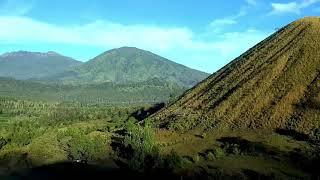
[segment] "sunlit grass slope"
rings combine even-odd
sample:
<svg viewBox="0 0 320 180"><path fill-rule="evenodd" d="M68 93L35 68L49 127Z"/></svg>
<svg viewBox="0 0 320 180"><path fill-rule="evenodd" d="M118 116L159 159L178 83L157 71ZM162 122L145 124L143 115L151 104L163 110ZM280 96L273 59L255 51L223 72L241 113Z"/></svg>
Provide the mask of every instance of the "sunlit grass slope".
<svg viewBox="0 0 320 180"><path fill-rule="evenodd" d="M254 129L261 128L268 128L273 129L280 128L291 129L314 136L319 135L320 117L320 50L320 17L307 17L296 21L284 27L249 50L196 86L188 91L175 103L160 112L154 119L160 124L165 127L176 129L189 130L197 127L205 129L229 128L233 129L246 128Z"/></svg>

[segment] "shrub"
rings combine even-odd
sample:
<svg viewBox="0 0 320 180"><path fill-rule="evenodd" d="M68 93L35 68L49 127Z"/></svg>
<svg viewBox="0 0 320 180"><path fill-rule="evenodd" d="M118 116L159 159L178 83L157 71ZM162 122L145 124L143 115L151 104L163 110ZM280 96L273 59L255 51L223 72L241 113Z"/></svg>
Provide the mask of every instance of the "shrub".
<svg viewBox="0 0 320 180"><path fill-rule="evenodd" d="M318 128L313 131L313 135L316 141L320 141L320 128Z"/></svg>
<svg viewBox="0 0 320 180"><path fill-rule="evenodd" d="M178 119L172 122L168 123L167 127L171 130L180 131L185 131L193 129L197 124L197 122L195 118L191 117L186 117L188 118L184 118Z"/></svg>
<svg viewBox="0 0 320 180"><path fill-rule="evenodd" d="M227 144L223 147L225 151L226 152L230 154L232 154L239 155L241 152L240 146L237 144Z"/></svg>
<svg viewBox="0 0 320 180"><path fill-rule="evenodd" d="M163 172L171 174L174 170L182 167L184 163L183 158L173 151L166 155L161 154L160 144L155 141L155 134L153 130L147 121L144 127L134 123L134 121L129 121L126 125L126 134L124 138L122 143L123 147L117 149L118 157L125 158L127 166L131 169L139 172L150 173L156 173Z"/></svg>
<svg viewBox="0 0 320 180"><path fill-rule="evenodd" d="M29 120L25 120L23 121L19 121L9 124L8 131L10 133L7 138L7 139L11 141L11 143L15 143L18 145L22 146L27 145L31 143L32 139L42 134L42 133L44 129L40 127L41 126L37 123L33 121Z"/></svg>
<svg viewBox="0 0 320 180"><path fill-rule="evenodd" d="M107 148L106 139L100 136L89 137L89 135L86 135L85 132L78 129L72 128L70 128L65 131L58 133L58 138L60 141L61 145L68 155L68 159L71 160L81 160L92 161L101 159L105 156Z"/></svg>
<svg viewBox="0 0 320 180"><path fill-rule="evenodd" d="M208 152L207 156L207 160L212 161L216 159L215 155L211 152Z"/></svg>
<svg viewBox="0 0 320 180"><path fill-rule="evenodd" d="M151 169L155 169L159 164L161 162L160 151L160 147L155 141L154 132L152 128L148 125L144 127L134 124L134 122L130 121L129 121L126 127L127 129L127 134L124 139L123 143L125 147L127 152L131 154L131 158L128 159L128 165L130 169L141 171L147 171Z"/></svg>
<svg viewBox="0 0 320 180"><path fill-rule="evenodd" d="M217 158L221 158L225 156L225 153L223 149L219 147L215 147L213 150L214 157Z"/></svg>
<svg viewBox="0 0 320 180"><path fill-rule="evenodd" d="M8 143L7 140L2 137L0 139L0 151L2 148L3 147Z"/></svg>
<svg viewBox="0 0 320 180"><path fill-rule="evenodd" d="M196 163L200 161L200 157L197 153L197 155L194 155L192 158L193 162Z"/></svg>
<svg viewBox="0 0 320 180"><path fill-rule="evenodd" d="M0 166L2 167L6 167L6 169L12 172L20 169L20 170L26 168L30 168L32 164L29 156L28 153L26 153L24 149L20 147L16 144L8 144L5 149L1 151L0 156Z"/></svg>
<svg viewBox="0 0 320 180"><path fill-rule="evenodd" d="M183 158L174 151L171 151L170 154L169 154L165 157L164 162L165 164L163 165L167 168L165 169L173 170L177 168L181 168L183 165Z"/></svg>

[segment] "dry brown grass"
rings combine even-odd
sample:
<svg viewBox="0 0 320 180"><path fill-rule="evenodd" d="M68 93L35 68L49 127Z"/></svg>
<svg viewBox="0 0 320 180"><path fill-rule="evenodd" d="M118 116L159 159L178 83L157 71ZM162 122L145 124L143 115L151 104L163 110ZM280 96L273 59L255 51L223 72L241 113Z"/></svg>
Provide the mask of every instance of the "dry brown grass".
<svg viewBox="0 0 320 180"><path fill-rule="evenodd" d="M260 128L290 128L308 134L315 129L319 128L320 114L320 73L320 17L307 17L294 22L286 26L249 50L196 86L187 92L174 104L158 113L153 119L160 124L167 124L167 128L172 124L193 124L186 121L195 122L197 128L208 129L208 125L217 128L249 128L253 129ZM196 127L190 126L189 130Z"/></svg>

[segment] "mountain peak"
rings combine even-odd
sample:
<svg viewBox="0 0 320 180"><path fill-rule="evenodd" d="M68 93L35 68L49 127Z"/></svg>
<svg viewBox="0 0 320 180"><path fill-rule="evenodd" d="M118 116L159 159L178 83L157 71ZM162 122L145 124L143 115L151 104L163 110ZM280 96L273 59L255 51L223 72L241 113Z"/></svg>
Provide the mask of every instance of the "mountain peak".
<svg viewBox="0 0 320 180"><path fill-rule="evenodd" d="M139 59L138 57L144 57L140 60L147 62L146 63L151 60L156 61L160 60L169 62L170 63L175 63L167 59L153 53L149 51L133 47L123 46L125 47L116 48L109 50L101 54L89 61L91 63L94 61L98 62L113 61L120 61L120 60L124 62L124 61L133 62Z"/></svg>
<svg viewBox="0 0 320 180"><path fill-rule="evenodd" d="M19 56L23 56L29 54L29 52L27 51L23 51L22 50L18 51L8 52L1 55L1 57L8 57Z"/></svg>
<svg viewBox="0 0 320 180"><path fill-rule="evenodd" d="M76 67L75 72L80 76L74 76L74 72L71 77L62 77L62 79L67 79L76 83L79 82L89 81L91 83L105 82L105 81L118 83L137 82L141 82L156 78L166 79L170 81L185 87L190 87L208 76L208 74L200 71L195 70L169 60L160 56L144 50L133 47L120 47L122 48L113 49L105 52L90 60L82 66ZM80 77L84 79L76 79L82 75L79 74L85 74L87 75Z"/></svg>
<svg viewBox="0 0 320 180"><path fill-rule="evenodd" d="M309 16L302 18L296 21L297 22L308 22L320 24L320 17L316 16Z"/></svg>
<svg viewBox="0 0 320 180"><path fill-rule="evenodd" d="M45 53L41 52L17 51L11 52L5 53L0 56L0 76L8 77L12 77L18 79L22 79L39 78L52 75L54 74L61 73L70 68L82 63L71 58L64 56L52 51L46 52Z"/></svg>
<svg viewBox="0 0 320 180"><path fill-rule="evenodd" d="M58 56L63 56L58 53L54 51L49 51L46 53L43 54L49 55Z"/></svg>
<svg viewBox="0 0 320 180"><path fill-rule="evenodd" d="M308 30L312 33L319 33L320 21L320 17L316 17L312 16L313 17L305 17L293 22L294 23L289 24L289 26L292 26L297 25L302 26L307 30Z"/></svg>
<svg viewBox="0 0 320 180"><path fill-rule="evenodd" d="M18 51L8 52L1 55L0 56L1 57L5 58L6 57L16 57L33 56L38 56L42 57L53 56L63 56L53 51L49 51L45 53L41 52L35 52L20 50Z"/></svg>
<svg viewBox="0 0 320 180"><path fill-rule="evenodd" d="M145 51L136 47L124 46L116 49L121 50L136 50Z"/></svg>
<svg viewBox="0 0 320 180"><path fill-rule="evenodd" d="M124 55L129 54L127 53L131 54L144 52L148 52L148 51L140 49L135 47L123 46L123 47L112 49L108 51L105 52L108 53L114 53L114 52L123 54Z"/></svg>

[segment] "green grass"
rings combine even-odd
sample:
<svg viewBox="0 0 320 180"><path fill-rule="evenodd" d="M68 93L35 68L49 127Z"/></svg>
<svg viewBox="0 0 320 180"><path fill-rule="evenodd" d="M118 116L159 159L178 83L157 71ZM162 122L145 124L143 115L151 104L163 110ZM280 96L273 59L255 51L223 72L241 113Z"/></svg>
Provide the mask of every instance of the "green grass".
<svg viewBox="0 0 320 180"><path fill-rule="evenodd" d="M307 170L303 170L304 165L298 164L290 158L290 154L297 152L301 152L301 156L307 156L308 152L313 152L318 148L304 141L297 141L291 137L280 135L270 130L261 131L252 131L243 129L245 130L229 131L216 131L206 132L206 136L201 136L203 133L199 130L195 130L182 133L172 131L162 130L157 131L157 141L162 144L163 152L167 153L173 150L190 161L189 166L184 167L187 169L193 169L199 167L204 167L209 174L216 175L218 170L224 171L220 176L230 176L234 175L238 177L242 176L246 176L245 171L255 172L257 175L282 178L301 178L310 177L311 173ZM248 142L250 146L246 145L242 146L226 146L219 140L226 137L229 138L235 137Z"/></svg>
<svg viewBox="0 0 320 180"><path fill-rule="evenodd" d="M230 175L235 174L239 174L243 172L243 170L250 170L258 173L262 175L271 176L273 175L277 177L288 178L286 177L297 178L311 178L307 173L300 170L299 168L292 166L292 163L263 158L264 157L241 156L226 156L228 157L221 158L210 162L206 162L202 165L209 167L208 170L210 173L210 169L217 168L223 169L225 171L230 173Z"/></svg>

